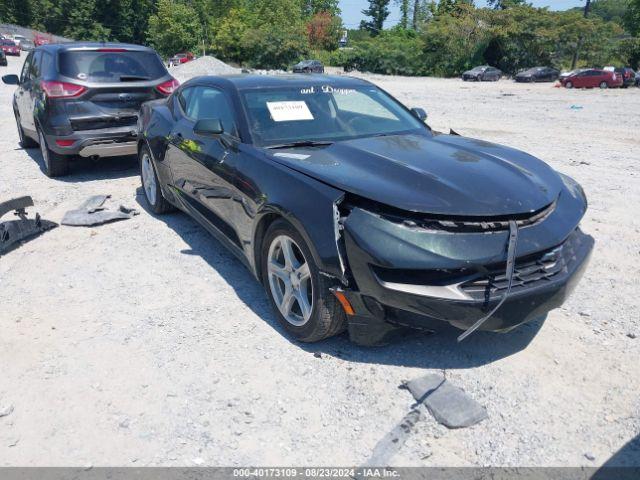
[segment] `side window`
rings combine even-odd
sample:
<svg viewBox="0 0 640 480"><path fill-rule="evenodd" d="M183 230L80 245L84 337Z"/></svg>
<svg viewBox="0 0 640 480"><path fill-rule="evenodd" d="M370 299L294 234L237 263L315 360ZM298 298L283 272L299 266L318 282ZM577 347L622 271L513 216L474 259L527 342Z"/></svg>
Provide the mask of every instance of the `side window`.
<svg viewBox="0 0 640 480"><path fill-rule="evenodd" d="M29 70L29 77L31 80L35 80L40 77L41 69L42 51L36 51L32 59L31 66Z"/></svg>
<svg viewBox="0 0 640 480"><path fill-rule="evenodd" d="M193 92L194 88L187 88L180 91L177 97L179 103L184 113L186 114L188 105Z"/></svg>
<svg viewBox="0 0 640 480"><path fill-rule="evenodd" d="M25 81L28 77L33 57L33 52L27 56L27 57L23 66L20 77L20 83L24 83Z"/></svg>
<svg viewBox="0 0 640 480"><path fill-rule="evenodd" d="M51 72L53 65L53 57L50 53L46 52L43 52L41 65L40 70L40 76L45 76Z"/></svg>
<svg viewBox="0 0 640 480"><path fill-rule="evenodd" d="M229 102L224 92L212 87L197 86L192 88L188 99L186 99L186 108L184 108L187 117L195 121L207 118L216 118L220 119L225 132L232 135L237 136L237 130L233 112Z"/></svg>

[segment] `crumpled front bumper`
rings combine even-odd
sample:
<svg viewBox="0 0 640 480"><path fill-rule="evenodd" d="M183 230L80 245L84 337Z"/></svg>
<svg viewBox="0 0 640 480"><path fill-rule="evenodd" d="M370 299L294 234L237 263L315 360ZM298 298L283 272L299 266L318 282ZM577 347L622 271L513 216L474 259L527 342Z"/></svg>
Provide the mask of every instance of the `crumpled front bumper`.
<svg viewBox="0 0 640 480"><path fill-rule="evenodd" d="M465 330L493 309L506 291L504 278L499 282L506 260L506 232L453 234L410 230L387 221L365 210L355 209L345 222L345 244L348 263L355 284L343 291L357 313L350 319L350 331L353 341L364 344L379 344L378 337L393 325L430 329L444 321ZM594 245L593 238L583 233L577 225L585 210L572 208L571 201L560 202L553 215L540 225L521 229L515 269L524 281L515 280L513 289L504 304L482 326L482 330L507 331L521 324L539 317L560 306L574 289L586 268ZM444 279L420 283L415 281L421 271L433 273L443 272ZM394 272L392 281L388 281L381 272ZM487 287L482 289L484 275Z"/></svg>

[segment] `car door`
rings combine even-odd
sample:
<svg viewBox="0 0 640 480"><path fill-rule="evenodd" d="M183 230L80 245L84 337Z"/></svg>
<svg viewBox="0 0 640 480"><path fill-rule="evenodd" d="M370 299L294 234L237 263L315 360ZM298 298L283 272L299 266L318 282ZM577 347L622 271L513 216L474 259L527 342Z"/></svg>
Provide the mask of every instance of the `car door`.
<svg viewBox="0 0 640 480"><path fill-rule="evenodd" d="M25 120L28 115L32 116L33 112L27 112L27 104L25 95L29 95L28 89L31 85L31 83L28 79L34 52L30 52L25 61L22 68L18 87L15 93L15 99L21 124L23 128L28 128Z"/></svg>
<svg viewBox="0 0 640 480"><path fill-rule="evenodd" d="M24 94L23 99L25 103L24 111L24 115L22 118L24 128L31 131L36 131L35 119L34 114L37 102L42 99L42 90L40 85L41 71L42 51L35 51L27 73L27 77L25 81L27 87Z"/></svg>
<svg viewBox="0 0 640 480"><path fill-rule="evenodd" d="M574 77L573 82L574 86L580 88L584 88L589 86L589 75L590 71L582 71L584 72L580 72Z"/></svg>
<svg viewBox="0 0 640 480"><path fill-rule="evenodd" d="M238 144L236 121L229 98L223 90L208 86L192 86L178 92L178 105L175 124L170 136L166 159L173 175L174 183L187 207L201 220L205 220L235 244L240 246L240 242L233 223L233 202L237 200L235 189L235 158L238 152L234 145ZM220 119L225 132L221 135L207 136L196 134L193 129L199 119Z"/></svg>

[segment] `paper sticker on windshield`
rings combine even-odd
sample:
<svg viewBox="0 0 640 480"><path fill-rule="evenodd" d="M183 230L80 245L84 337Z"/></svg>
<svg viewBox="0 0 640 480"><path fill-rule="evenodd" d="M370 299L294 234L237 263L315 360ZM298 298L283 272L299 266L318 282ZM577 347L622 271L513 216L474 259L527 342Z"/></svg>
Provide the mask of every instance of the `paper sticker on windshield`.
<svg viewBox="0 0 640 480"><path fill-rule="evenodd" d="M305 101L278 101L276 102L266 102L267 106L272 118L276 122L313 120L314 118Z"/></svg>

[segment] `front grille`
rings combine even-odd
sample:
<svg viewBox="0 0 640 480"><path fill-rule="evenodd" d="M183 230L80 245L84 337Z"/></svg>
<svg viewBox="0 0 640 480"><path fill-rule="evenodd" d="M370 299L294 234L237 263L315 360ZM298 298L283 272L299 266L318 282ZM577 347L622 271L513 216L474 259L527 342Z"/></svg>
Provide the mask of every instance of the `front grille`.
<svg viewBox="0 0 640 480"><path fill-rule="evenodd" d="M466 232L470 233L479 232L492 232L505 231L509 230L509 220L515 220L518 229L534 225L546 219L555 209L556 203L554 202L542 208L529 214L514 215L510 217L488 217L481 220L475 219L461 219L451 218L447 219L429 218L423 219L419 224L424 228L431 230L439 230L453 232Z"/></svg>
<svg viewBox="0 0 640 480"><path fill-rule="evenodd" d="M516 261L513 278L512 291L537 286L550 281L557 275L566 270L566 249L571 247L566 244L534 257L530 257ZM460 289L475 299L487 299L508 289L508 280L506 276L506 265L501 265L495 268L490 269L488 273L460 285Z"/></svg>
<svg viewBox="0 0 640 480"><path fill-rule="evenodd" d="M95 118L84 120L71 120L72 129L75 131L94 130L99 129L135 126L138 119L136 115L126 115L128 116L115 117Z"/></svg>

